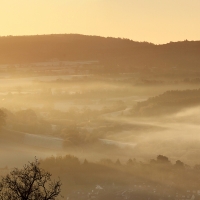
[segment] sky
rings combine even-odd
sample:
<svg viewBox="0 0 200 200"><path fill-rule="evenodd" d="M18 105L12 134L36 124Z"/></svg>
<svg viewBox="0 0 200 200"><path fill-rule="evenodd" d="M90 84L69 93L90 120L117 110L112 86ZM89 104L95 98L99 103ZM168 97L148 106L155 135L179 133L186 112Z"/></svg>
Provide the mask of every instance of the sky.
<svg viewBox="0 0 200 200"><path fill-rule="evenodd" d="M158 44L167 43L171 41L194 40L200 40L200 0L0 0L0 36L15 35L30 35L74 33L88 35L95 35L107 37L113 37L128 38L137 41L146 41Z"/></svg>

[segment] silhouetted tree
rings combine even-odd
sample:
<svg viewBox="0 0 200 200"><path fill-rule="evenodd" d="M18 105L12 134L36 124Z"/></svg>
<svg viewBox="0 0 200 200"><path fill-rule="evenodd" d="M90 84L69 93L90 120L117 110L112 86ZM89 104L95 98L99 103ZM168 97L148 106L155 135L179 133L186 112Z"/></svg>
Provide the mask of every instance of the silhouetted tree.
<svg viewBox="0 0 200 200"><path fill-rule="evenodd" d="M58 195L60 194L61 188L61 182L59 181L52 181L51 178L51 173L47 172L40 168L40 164L36 158L35 162L31 162L23 167L21 170L16 168L9 174L2 178L2 180L0 184L0 200L55 200Z"/></svg>
<svg viewBox="0 0 200 200"><path fill-rule="evenodd" d="M118 160L114 163L117 165L121 165L121 163L119 159L116 159Z"/></svg>
<svg viewBox="0 0 200 200"><path fill-rule="evenodd" d="M127 162L127 165L132 165L133 164L133 160L131 159L130 158Z"/></svg>
<svg viewBox="0 0 200 200"><path fill-rule="evenodd" d="M184 168L184 163L182 161L178 160L177 160L175 164L175 167L182 168Z"/></svg>
<svg viewBox="0 0 200 200"><path fill-rule="evenodd" d="M162 155L158 155L157 158L157 163L165 164L169 164L170 162L168 158L168 157Z"/></svg>
<svg viewBox="0 0 200 200"><path fill-rule="evenodd" d="M83 163L83 165L88 165L88 162L86 158Z"/></svg>

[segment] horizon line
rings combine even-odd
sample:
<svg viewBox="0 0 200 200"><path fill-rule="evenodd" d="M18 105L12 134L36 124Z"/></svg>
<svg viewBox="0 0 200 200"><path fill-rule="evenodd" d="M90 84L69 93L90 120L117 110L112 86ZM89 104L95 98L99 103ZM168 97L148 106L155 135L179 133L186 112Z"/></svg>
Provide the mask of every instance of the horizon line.
<svg viewBox="0 0 200 200"><path fill-rule="evenodd" d="M187 39L183 40L171 41L164 43L156 43L148 41L138 41L128 38L120 37L108 36L94 35L90 35L78 33L51 33L45 34L45 33L43 34L34 34L20 35L22 34L18 35L0 35L0 38L7 37L24 37L28 36L26 37L35 36L44 36L61 35L74 35L89 36L96 37L109 38L120 39L129 40L133 42L146 43L152 44L155 45L163 45L172 43L185 42L199 42L200 40L189 40Z"/></svg>

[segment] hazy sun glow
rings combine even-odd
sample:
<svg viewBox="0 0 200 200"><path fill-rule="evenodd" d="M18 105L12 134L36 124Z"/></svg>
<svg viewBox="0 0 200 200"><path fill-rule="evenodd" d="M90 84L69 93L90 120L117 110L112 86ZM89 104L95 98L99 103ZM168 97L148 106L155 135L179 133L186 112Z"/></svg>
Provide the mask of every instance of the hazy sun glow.
<svg viewBox="0 0 200 200"><path fill-rule="evenodd" d="M1 26L0 35L28 35L62 33L76 33L90 35L95 35L128 38L138 41L147 41L157 43L166 43L170 41L191 40L199 40L200 30L199 24L200 24L200 0L113 0L41 0L1 0L0 13L0 22Z"/></svg>

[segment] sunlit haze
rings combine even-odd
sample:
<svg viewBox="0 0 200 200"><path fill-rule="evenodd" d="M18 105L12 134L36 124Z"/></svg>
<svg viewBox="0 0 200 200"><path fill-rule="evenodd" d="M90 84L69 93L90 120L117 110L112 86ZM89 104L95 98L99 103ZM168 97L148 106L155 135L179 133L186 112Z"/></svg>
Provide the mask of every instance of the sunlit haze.
<svg viewBox="0 0 200 200"><path fill-rule="evenodd" d="M200 30L200 1L198 0L114 0L1 0L0 11L0 22L1 26L0 33L1 36L12 35L29 35L46 34L75 33L89 35L94 35L127 38L137 41L145 41L152 42L157 44L162 43L167 43L171 41L192 40L199 40Z"/></svg>
<svg viewBox="0 0 200 200"><path fill-rule="evenodd" d="M31 199L44 200L48 199L57 200L200 200L200 61L200 0L0 0L0 162L0 200L26 200Z"/></svg>

